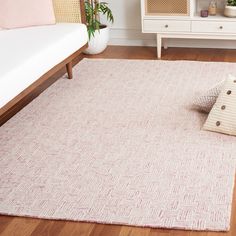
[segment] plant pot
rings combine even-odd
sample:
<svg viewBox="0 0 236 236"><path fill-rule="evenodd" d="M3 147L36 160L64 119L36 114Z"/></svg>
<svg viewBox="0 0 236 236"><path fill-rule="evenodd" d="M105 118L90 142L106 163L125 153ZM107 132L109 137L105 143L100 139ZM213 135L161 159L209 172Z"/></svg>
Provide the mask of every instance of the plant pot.
<svg viewBox="0 0 236 236"><path fill-rule="evenodd" d="M224 15L228 17L236 17L236 6L225 6Z"/></svg>
<svg viewBox="0 0 236 236"><path fill-rule="evenodd" d="M105 26L100 29L101 30L96 30L93 38L93 35L88 43L88 47L84 52L84 53L89 54L98 54L102 52L106 49L109 39L109 30L108 26Z"/></svg>

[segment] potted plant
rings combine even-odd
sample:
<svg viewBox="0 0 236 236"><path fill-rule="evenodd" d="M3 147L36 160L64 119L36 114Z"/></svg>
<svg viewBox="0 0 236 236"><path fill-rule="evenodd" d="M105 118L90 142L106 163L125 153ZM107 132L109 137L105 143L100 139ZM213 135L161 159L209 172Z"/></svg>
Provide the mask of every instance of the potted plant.
<svg viewBox="0 0 236 236"><path fill-rule="evenodd" d="M111 10L106 2L101 2L98 0L86 0L85 3L85 8L87 27L89 39L89 43L88 49L84 50L86 54L97 54L102 52L106 49L109 39L109 28L108 26L101 23L100 18L100 14L102 14L106 16L107 20L113 23L114 22L114 18Z"/></svg>
<svg viewBox="0 0 236 236"><path fill-rule="evenodd" d="M230 17L236 17L236 0L227 0L227 3L225 7L224 14L225 16Z"/></svg>

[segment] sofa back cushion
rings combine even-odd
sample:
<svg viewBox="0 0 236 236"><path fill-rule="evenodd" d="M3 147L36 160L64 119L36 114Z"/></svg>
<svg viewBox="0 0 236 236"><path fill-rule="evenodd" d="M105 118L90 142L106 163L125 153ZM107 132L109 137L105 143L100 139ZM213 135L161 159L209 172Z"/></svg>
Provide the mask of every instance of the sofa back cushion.
<svg viewBox="0 0 236 236"><path fill-rule="evenodd" d="M54 13L52 0L0 0L0 26L7 29L42 25L55 24L55 17Z"/></svg>
<svg viewBox="0 0 236 236"><path fill-rule="evenodd" d="M78 23L80 23L82 22L81 17L81 13L80 0L53 0L54 11L55 11L56 22Z"/></svg>

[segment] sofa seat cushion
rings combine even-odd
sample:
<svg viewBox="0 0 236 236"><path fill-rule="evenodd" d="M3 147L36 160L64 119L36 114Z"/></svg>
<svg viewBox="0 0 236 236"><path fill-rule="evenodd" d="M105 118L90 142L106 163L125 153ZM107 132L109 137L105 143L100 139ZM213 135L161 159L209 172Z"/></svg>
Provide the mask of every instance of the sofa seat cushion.
<svg viewBox="0 0 236 236"><path fill-rule="evenodd" d="M0 108L2 107L25 89L47 72L79 49L87 43L88 39L86 26L82 24L65 23L55 25L34 27L10 30L6 30L0 31L0 78Z"/></svg>

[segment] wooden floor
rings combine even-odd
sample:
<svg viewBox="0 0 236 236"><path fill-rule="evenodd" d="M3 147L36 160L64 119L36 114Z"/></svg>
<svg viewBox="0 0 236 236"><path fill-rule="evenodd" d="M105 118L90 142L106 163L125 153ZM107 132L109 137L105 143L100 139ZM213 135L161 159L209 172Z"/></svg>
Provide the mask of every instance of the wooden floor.
<svg viewBox="0 0 236 236"><path fill-rule="evenodd" d="M189 231L156 229L121 226L96 224L62 221L56 221L27 218L4 216L0 216L0 235L3 236L56 236L129 236L236 236L236 192L235 190L234 195L231 228L230 232L225 233L205 232L199 232ZM236 62L236 50L197 49L171 48L170 49L164 50L162 59L169 60L187 60L210 61ZM104 53L97 56L91 56L89 57L108 58L135 59L156 59L156 48L138 47L126 47L114 46L108 48ZM49 85L62 75L66 71L62 70L54 76L48 84ZM76 63L82 59L81 57L74 62Z"/></svg>

